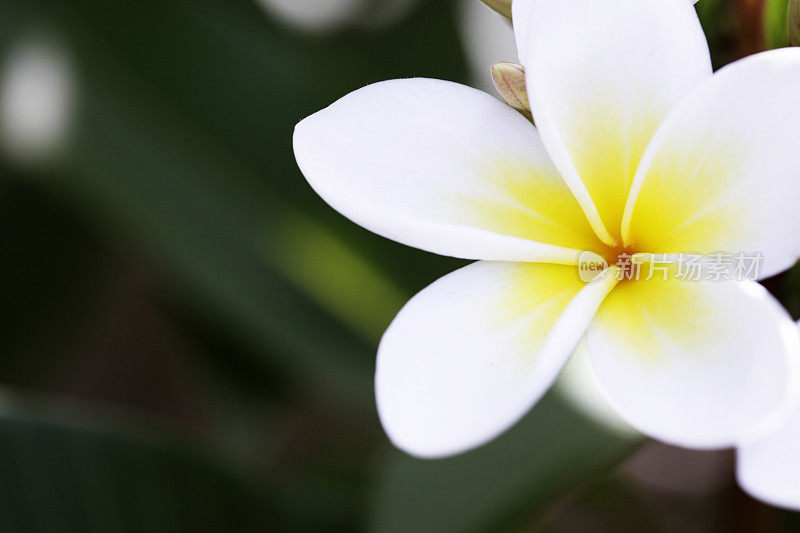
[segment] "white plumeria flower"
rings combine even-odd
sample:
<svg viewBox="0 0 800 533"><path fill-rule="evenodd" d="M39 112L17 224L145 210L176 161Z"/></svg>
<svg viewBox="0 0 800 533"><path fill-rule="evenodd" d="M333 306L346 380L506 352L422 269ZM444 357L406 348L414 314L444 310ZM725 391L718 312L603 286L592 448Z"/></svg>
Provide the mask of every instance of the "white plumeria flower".
<svg viewBox="0 0 800 533"><path fill-rule="evenodd" d="M413 298L398 315L380 342L376 373L376 398L381 421L392 442L410 454L439 458L481 445L516 423L546 392L583 336L599 383L626 422L645 434L684 447L725 448L773 428L796 402L800 334L784 310L762 287L753 281L687 282L674 277L619 281L619 267L611 266L590 283L581 281L577 265L586 251L614 262L624 254L736 251L759 251L764 257L760 274L768 277L793 265L800 253L800 183L796 170L795 126L800 122L800 108L790 105L800 90L800 50L789 49L759 54L712 74L707 45L694 9L687 0L514 0L517 43L525 70L537 129L520 114L485 93L453 83L426 79L391 80L362 88L298 124L294 137L295 156L310 185L334 208L357 223L385 237L435 253L479 261L442 278Z"/></svg>
<svg viewBox="0 0 800 533"><path fill-rule="evenodd" d="M500 59L519 62L513 28L505 17L498 12L488 8L486 4L473 0L462 0L459 16L461 38L470 70L471 85L491 93L496 91L492 78L492 73L486 66ZM631 435L635 434L628 424L621 420L615 408L609 403L603 390L598 386L584 343L578 348L560 374L554 386L559 394L582 413L610 430L623 435ZM510 13L511 0L506 0L508 7ZM688 0L693 4L697 0Z"/></svg>
<svg viewBox="0 0 800 533"><path fill-rule="evenodd" d="M796 510L800 510L800 441L800 408L798 408L784 425L766 438L740 446L737 453L737 474L740 485L754 497L777 506Z"/></svg>

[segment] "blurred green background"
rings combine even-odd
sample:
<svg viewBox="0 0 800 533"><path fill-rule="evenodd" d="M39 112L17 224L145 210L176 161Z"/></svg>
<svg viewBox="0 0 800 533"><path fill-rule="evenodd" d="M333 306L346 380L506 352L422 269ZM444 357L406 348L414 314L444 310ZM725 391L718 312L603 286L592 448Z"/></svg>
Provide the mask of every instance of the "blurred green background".
<svg viewBox="0 0 800 533"><path fill-rule="evenodd" d="M392 448L379 427L372 390L375 350L382 331L409 296L463 263L410 249L369 234L333 212L312 192L295 166L290 139L294 123L362 85L389 78L425 76L484 86L487 71L495 49L509 49L507 23L474 0L0 0L0 384L0 532L364 531L373 532L581 531L616 532L800 531L799 516L759 504L741 493L733 479L733 452L695 453L644 441L589 419L553 392L519 425L491 445L457 458L434 462L416 461ZM751 52L786 44L785 0L700 0L699 8L717 67ZM797 269L767 284L797 318L800 311L800 276Z"/></svg>

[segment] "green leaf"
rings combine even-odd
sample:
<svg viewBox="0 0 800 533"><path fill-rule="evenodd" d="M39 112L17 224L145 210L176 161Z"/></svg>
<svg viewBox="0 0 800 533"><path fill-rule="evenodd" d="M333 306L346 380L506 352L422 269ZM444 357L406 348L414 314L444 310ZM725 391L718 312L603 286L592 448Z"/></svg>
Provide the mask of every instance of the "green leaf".
<svg viewBox="0 0 800 533"><path fill-rule="evenodd" d="M251 348L257 368L266 375L280 369L318 393L372 416L372 379L375 340L407 297L454 264L371 236L321 203L298 172L291 148L291 130L300 119L363 84L387 78L420 75L459 78L464 72L451 5L431 2L401 26L382 34L354 34L335 39L301 39L270 22L252 1L238 0L188 2L65 0L30 3L0 0L5 23L11 30L2 42L28 27L56 29L77 66L79 103L68 155L41 183L88 217L112 243L122 236L139 244L184 307ZM359 292L341 285L344 275L352 269L367 277ZM314 243L325 244L315 256Z"/></svg>
<svg viewBox="0 0 800 533"><path fill-rule="evenodd" d="M371 531L378 533L413 532L459 533L478 531L498 531L502 526L514 526L520 518L538 514L561 496L614 467L640 443L639 438L620 435L589 421L564 404L556 395L551 393L540 402L525 419L510 431L484 447L455 458L433 461L418 460L396 451L385 459L377 487Z"/></svg>
<svg viewBox="0 0 800 533"><path fill-rule="evenodd" d="M717 69L737 58L738 49L736 45L738 25L734 0L702 0L695 5L703 29L706 35L710 50L714 68Z"/></svg>
<svg viewBox="0 0 800 533"><path fill-rule="evenodd" d="M0 247L3 251L3 259L0 263L0 279L6 280L0 295L0 375L4 384L42 384L42 376L53 376L64 368L67 348L83 330L91 319L100 299L101 287L108 282L107 266L113 262L107 251L99 247L79 221L65 213L61 206L25 186L4 182L0 196ZM0 165L0 175L8 179L11 173Z"/></svg>
<svg viewBox="0 0 800 533"><path fill-rule="evenodd" d="M321 509L315 506L309 494L256 480L244 474L229 461L196 445L191 448L179 440L160 437L116 412L112 424L108 415L88 414L84 405L80 416L74 413L78 406L65 408L65 400L16 395L3 391L0 413L0 531L37 531L49 533L178 532L224 531L315 530L336 523L338 519L334 506ZM297 497L295 504L287 498Z"/></svg>

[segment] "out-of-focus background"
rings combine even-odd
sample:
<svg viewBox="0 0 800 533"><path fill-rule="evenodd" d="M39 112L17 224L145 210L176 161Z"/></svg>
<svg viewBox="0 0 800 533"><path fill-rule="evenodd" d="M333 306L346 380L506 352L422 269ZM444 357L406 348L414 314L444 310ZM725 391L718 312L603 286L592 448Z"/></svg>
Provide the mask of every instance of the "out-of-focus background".
<svg viewBox="0 0 800 533"><path fill-rule="evenodd" d="M374 356L381 333L409 296L463 263L413 250L372 235L337 215L310 190L295 164L290 140L295 122L360 86L384 79L414 76L438 77L488 89L490 62L517 59L508 21L473 0L0 0L0 433L0 532L366 531L454 533L484 531L613 532L800 531L800 517L749 500L734 483L733 452L696 453L644 441L603 414L592 395L582 394L585 369L575 368L521 424L486 448L436 463L414 460L391 447L379 426L373 395ZM752 52L785 44L785 0L701 0L698 6L717 67ZM800 311L800 273L795 270L767 284L796 317Z"/></svg>

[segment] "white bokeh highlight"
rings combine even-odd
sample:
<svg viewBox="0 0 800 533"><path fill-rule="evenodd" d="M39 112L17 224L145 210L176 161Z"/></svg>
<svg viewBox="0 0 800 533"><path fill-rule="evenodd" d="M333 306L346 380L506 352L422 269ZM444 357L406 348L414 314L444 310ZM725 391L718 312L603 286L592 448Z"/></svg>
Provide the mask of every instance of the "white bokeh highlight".
<svg viewBox="0 0 800 533"><path fill-rule="evenodd" d="M270 16L292 28L312 33L326 33L350 27L365 28L372 28L386 26L396 21L409 12L418 0L255 0Z"/></svg>
<svg viewBox="0 0 800 533"><path fill-rule="evenodd" d="M37 35L21 39L4 60L0 69L0 146L7 156L19 162L31 163L47 159L58 153L66 141L74 102L75 76L63 47L50 40Z"/></svg>

